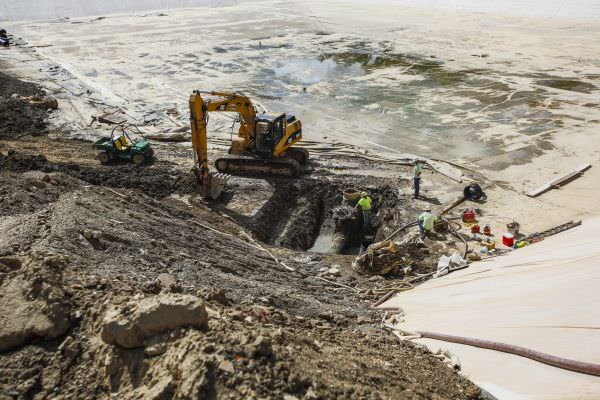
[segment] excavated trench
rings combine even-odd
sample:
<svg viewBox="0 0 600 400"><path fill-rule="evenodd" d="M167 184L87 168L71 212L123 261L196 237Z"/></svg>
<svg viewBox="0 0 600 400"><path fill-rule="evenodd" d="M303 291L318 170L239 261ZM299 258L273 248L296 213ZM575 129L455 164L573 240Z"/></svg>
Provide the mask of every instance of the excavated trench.
<svg viewBox="0 0 600 400"><path fill-rule="evenodd" d="M354 207L356 201L348 201L342 196L343 191L351 186L356 182L341 180L336 181L328 180L307 179L277 185L273 194L255 215L249 227L258 239L265 243L297 250L334 254L358 254L361 244L365 245L384 236L380 229L383 221L379 214L380 209L387 209L397 205L399 199L395 191L388 186L360 188L368 191L374 202L371 220L371 229L366 231L362 229L362 216Z"/></svg>

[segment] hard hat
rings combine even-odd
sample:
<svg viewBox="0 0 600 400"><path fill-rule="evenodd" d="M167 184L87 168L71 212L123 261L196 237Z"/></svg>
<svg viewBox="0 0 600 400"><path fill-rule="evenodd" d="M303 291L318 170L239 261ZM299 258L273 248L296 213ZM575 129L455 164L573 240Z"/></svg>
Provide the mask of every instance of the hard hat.
<svg viewBox="0 0 600 400"><path fill-rule="evenodd" d="M368 193L364 191L362 192L361 193L361 197L367 197L368 195Z"/></svg>

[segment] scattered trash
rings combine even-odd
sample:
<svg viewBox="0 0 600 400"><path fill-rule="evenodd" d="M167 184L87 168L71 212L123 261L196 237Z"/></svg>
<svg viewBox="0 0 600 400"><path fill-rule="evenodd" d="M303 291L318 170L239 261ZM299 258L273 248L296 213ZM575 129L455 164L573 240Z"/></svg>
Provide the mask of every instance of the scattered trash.
<svg viewBox="0 0 600 400"><path fill-rule="evenodd" d="M443 276L453 271L464 268L468 265L467 261L456 252L449 256L442 255L438 261L437 268L437 272L432 277L436 278Z"/></svg>
<svg viewBox="0 0 600 400"><path fill-rule="evenodd" d="M352 266L353 270L360 274L384 275L392 271L402 262L397 255L398 251L398 246L393 241L385 240L380 242L370 245L363 254L359 256L353 261Z"/></svg>

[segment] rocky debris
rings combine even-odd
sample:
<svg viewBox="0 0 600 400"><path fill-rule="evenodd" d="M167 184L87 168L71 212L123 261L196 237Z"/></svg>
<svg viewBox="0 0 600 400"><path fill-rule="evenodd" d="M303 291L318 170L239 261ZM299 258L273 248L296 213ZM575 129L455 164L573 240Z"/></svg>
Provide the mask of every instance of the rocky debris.
<svg viewBox="0 0 600 400"><path fill-rule="evenodd" d="M2 285L0 287L0 352L11 350L24 345L37 338L55 338L64 334L71 326L70 315L71 306L63 289L62 276L62 270L67 266L67 260L63 256L40 252L32 255L21 267L21 261L15 258L6 257L0 258L0 273Z"/></svg>
<svg viewBox="0 0 600 400"><path fill-rule="evenodd" d="M166 330L189 326L205 330L208 326L208 317L204 302L195 296L182 294L161 294L156 296L149 297L127 303L123 306L111 308L106 314L103 321L101 336L103 341L109 344L116 344L125 348L142 347L146 339Z"/></svg>
<svg viewBox="0 0 600 400"><path fill-rule="evenodd" d="M161 291L165 293L181 293L182 289L181 285L177 281L175 277L171 274L166 273L162 273L158 275L157 279L160 283Z"/></svg>
<svg viewBox="0 0 600 400"><path fill-rule="evenodd" d="M353 270L360 274L385 275L392 271L404 261L396 243L388 240L376 243L369 246L365 252L354 260L352 264Z"/></svg>

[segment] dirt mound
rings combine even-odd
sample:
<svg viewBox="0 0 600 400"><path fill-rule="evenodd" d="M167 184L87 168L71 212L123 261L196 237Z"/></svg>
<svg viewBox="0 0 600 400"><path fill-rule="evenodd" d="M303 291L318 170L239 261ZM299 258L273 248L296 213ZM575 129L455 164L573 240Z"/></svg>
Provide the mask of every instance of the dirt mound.
<svg viewBox="0 0 600 400"><path fill-rule="evenodd" d="M129 164L106 166L99 165L97 166L81 165L74 163L62 163L48 161L44 155L36 155L24 153L11 148L5 155L0 152L0 170L4 170L22 172L26 171L61 172L94 185L99 185L117 188L139 189L150 196L162 198L176 192L181 193L190 193L196 191L195 178L191 172L187 173L174 168L166 163L158 163L152 166L145 166Z"/></svg>
<svg viewBox="0 0 600 400"><path fill-rule="evenodd" d="M6 74L0 71L0 97L9 97L14 94L17 94L23 96L28 96L43 95L44 93L43 89L36 84L31 82L26 82Z"/></svg>
<svg viewBox="0 0 600 400"><path fill-rule="evenodd" d="M46 120L48 116L48 110L41 108L32 106L26 99L16 98L16 96L44 96L44 91L38 86L32 83L24 82L0 72L0 138L15 138L29 134L34 135L39 135L47 133L48 129Z"/></svg>
<svg viewBox="0 0 600 400"><path fill-rule="evenodd" d="M233 308L208 302L209 328L202 329L172 325L148 335L140 348L128 349L100 341L100 324L114 308L125 309L133 296L137 301L158 304L164 295L146 295L140 283L119 278L100 278L68 267L63 269L60 281L65 295L69 297L73 323L63 336L42 338L0 354L0 395L9 398L54 398L64 396L79 398L104 398L177 399L200 398L315 398L330 399L339 398L476 399L480 390L454 372L429 352L409 343L403 343L378 328L368 318L357 321L353 330L336 323L338 315L325 313L319 318L301 318L276 308L250 304ZM26 267L11 271L11 278L34 283L37 275L29 275ZM47 260L31 253L19 258L24 266L39 265ZM128 314L121 314L119 318L128 321ZM130 321L138 319L132 314Z"/></svg>

